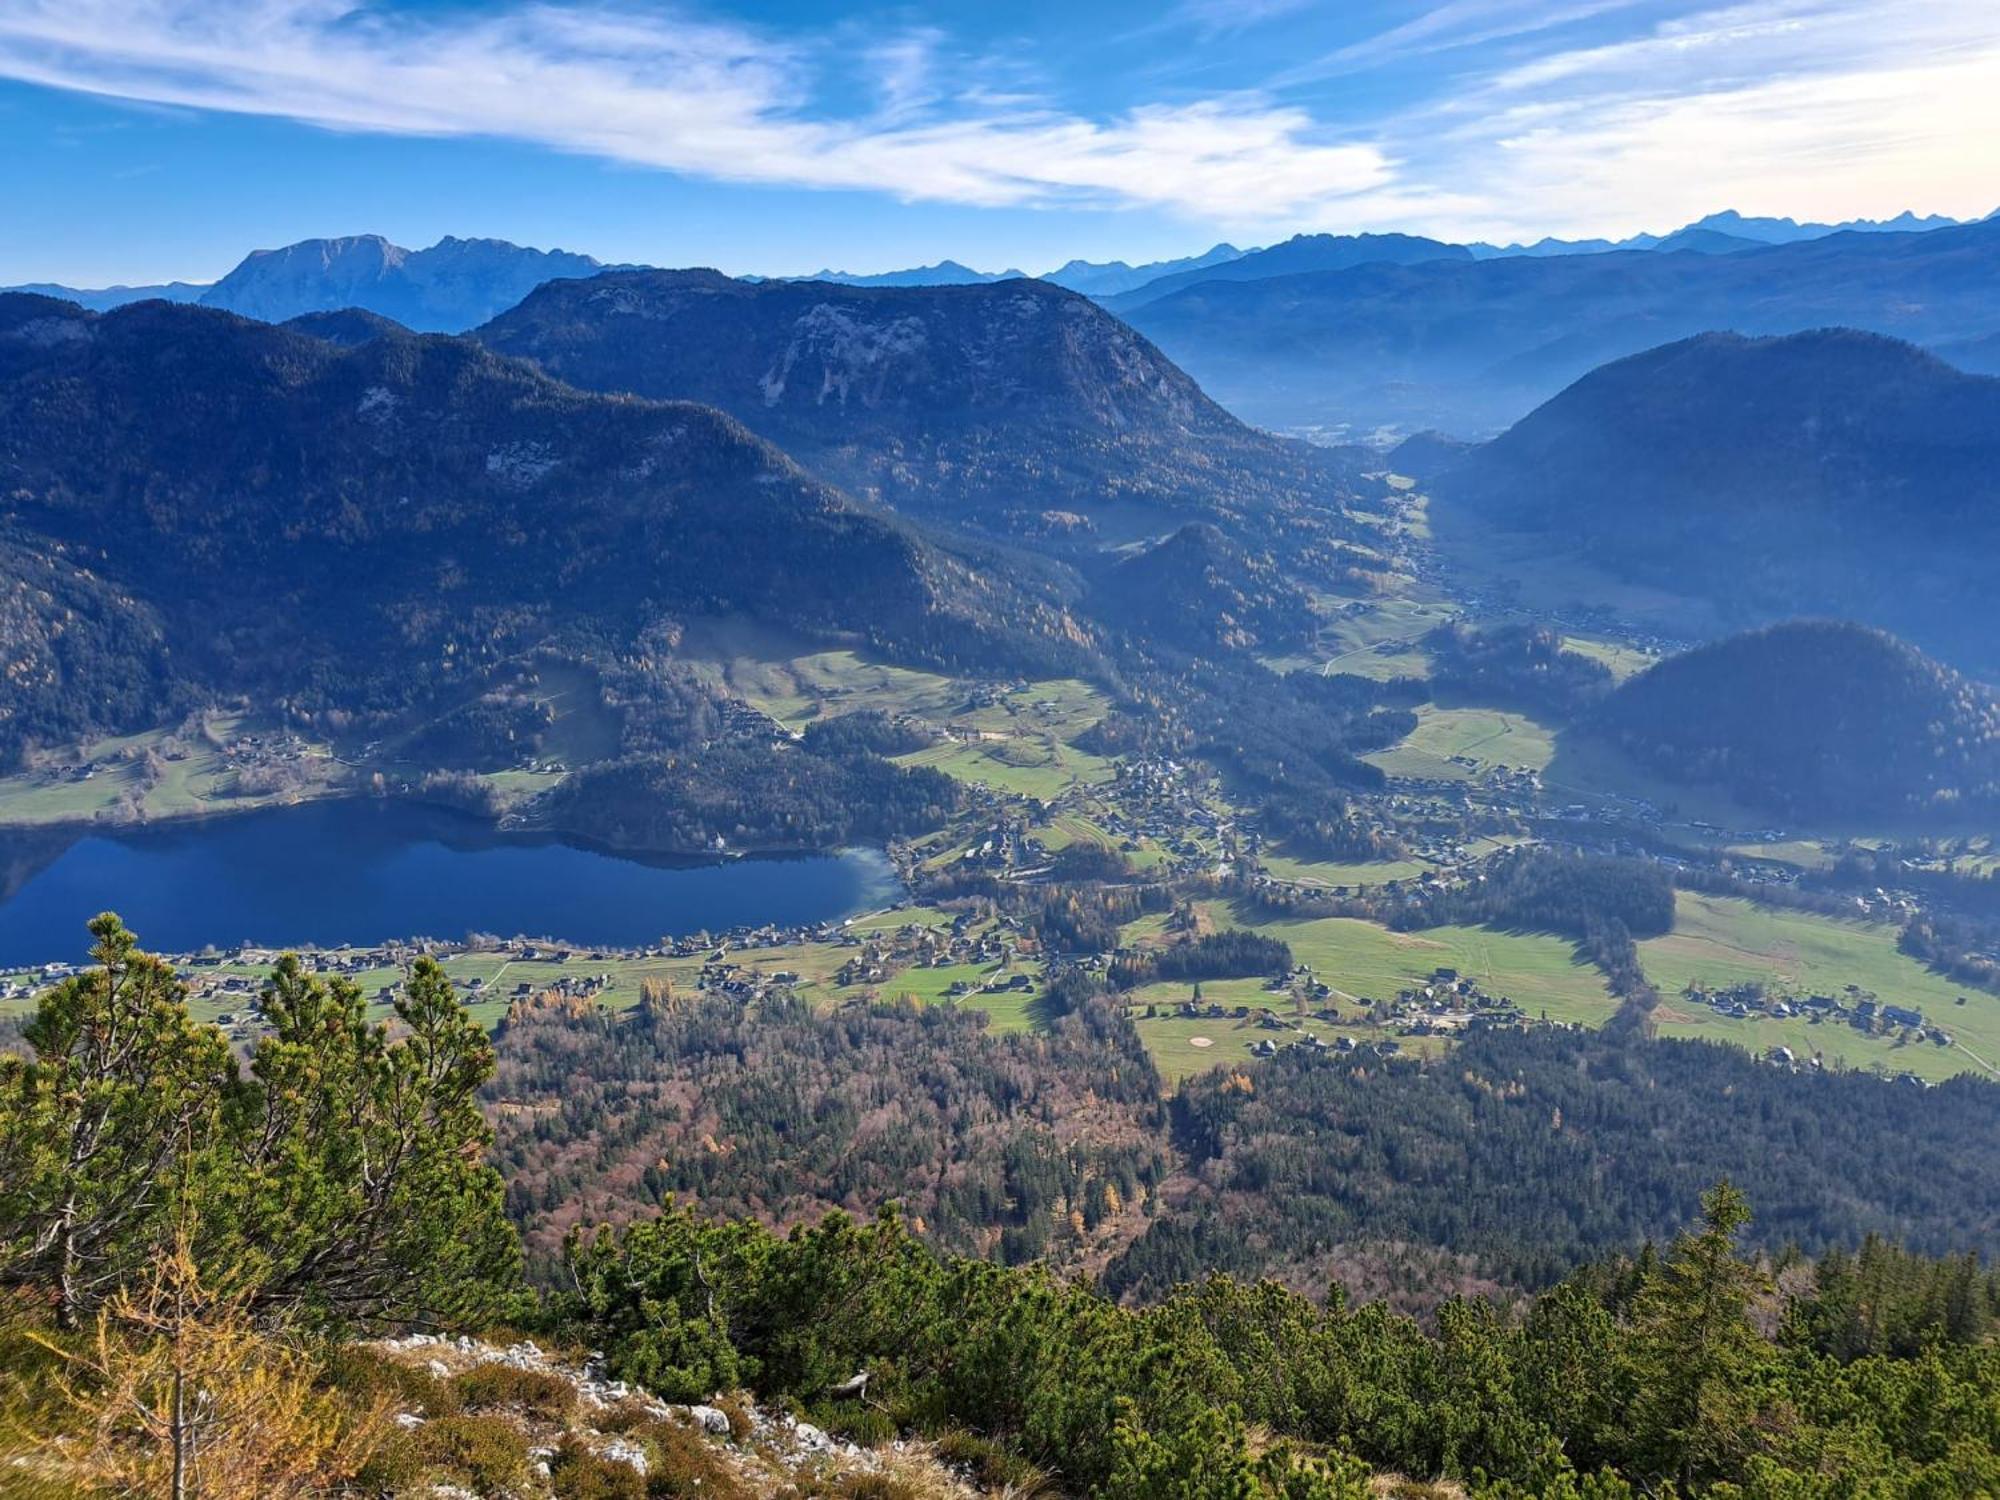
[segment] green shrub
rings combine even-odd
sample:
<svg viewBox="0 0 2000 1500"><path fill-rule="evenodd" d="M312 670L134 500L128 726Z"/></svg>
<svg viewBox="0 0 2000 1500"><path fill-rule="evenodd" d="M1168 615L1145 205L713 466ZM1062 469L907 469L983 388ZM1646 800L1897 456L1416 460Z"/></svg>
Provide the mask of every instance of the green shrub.
<svg viewBox="0 0 2000 1500"><path fill-rule="evenodd" d="M453 1383L465 1408L509 1408L557 1422L566 1418L576 1403L576 1389L569 1380L553 1372L519 1368L497 1363L484 1363L459 1375Z"/></svg>
<svg viewBox="0 0 2000 1500"><path fill-rule="evenodd" d="M443 1470L483 1495L515 1484L524 1476L528 1465L528 1442L519 1428L505 1417L491 1414L463 1414L436 1419L415 1430L418 1451L426 1465Z"/></svg>
<svg viewBox="0 0 2000 1500"><path fill-rule="evenodd" d="M425 1368L408 1364L361 1345L346 1343L335 1346L326 1353L322 1378L328 1386L364 1401L385 1395L403 1410L413 1410L429 1419L457 1413L462 1406L456 1386Z"/></svg>
<svg viewBox="0 0 2000 1500"><path fill-rule="evenodd" d="M647 1500L647 1482L632 1465L599 1455L575 1439L565 1439L551 1461L550 1483L556 1500Z"/></svg>

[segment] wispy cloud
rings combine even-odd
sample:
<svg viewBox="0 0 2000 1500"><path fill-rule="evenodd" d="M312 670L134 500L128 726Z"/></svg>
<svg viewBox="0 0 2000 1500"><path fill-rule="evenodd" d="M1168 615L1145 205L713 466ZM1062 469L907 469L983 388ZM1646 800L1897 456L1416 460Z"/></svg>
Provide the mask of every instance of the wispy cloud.
<svg viewBox="0 0 2000 1500"><path fill-rule="evenodd" d="M814 112L809 45L733 24L598 5L523 4L508 9L417 14L327 0L14 0L0 9L0 76L110 96L293 119L335 129L506 138L714 179L808 187L872 189L906 198L989 205L1085 202L1159 207L1202 219L1294 214L1389 182L1388 160L1374 144L1333 139L1307 111L1249 93L1156 104L1097 119L1033 100L946 94L929 68L930 41L921 34L868 47L846 62L873 73L875 108L845 116Z"/></svg>
<svg viewBox="0 0 2000 1500"><path fill-rule="evenodd" d="M709 179L789 187L869 190L902 199L1000 207L1080 205L1163 210L1234 238L1265 239L1298 229L1398 228L1459 237L1530 237L1665 228L1721 206L1832 219L1917 209L1983 214L2000 198L2000 4L1989 0L1448 0L1249 89L1202 93L1169 88L1135 107L1095 111L1051 98L1022 54L974 56L942 25L883 29L855 19L816 33L786 32L623 0L483 0L476 8L404 9L393 0L0 0L0 76L150 104L291 118L334 130L498 138ZM1295 25L1308 0L1183 0L1171 25L1222 57L1230 27ZM1358 91L1397 104L1347 108L1350 77L1398 67L1416 95ZM1135 49L1128 41L1107 50L1122 69ZM1449 51L1449 67L1410 63Z"/></svg>
<svg viewBox="0 0 2000 1500"><path fill-rule="evenodd" d="M1647 0L1446 0L1400 24L1338 48L1288 71L1278 83L1291 84L1360 71L1396 59L1475 47L1544 33L1612 12L1631 9Z"/></svg>
<svg viewBox="0 0 2000 1500"><path fill-rule="evenodd" d="M1443 172L1458 181L1486 183L1491 223L1516 232L1615 232L1668 227L1722 206L1821 219L1889 215L1909 207L1968 215L1987 212L2000 197L2000 12L1987 0L1930 0L1920 8L1862 0L1754 0L1697 9L1614 43L1560 50L1498 69L1483 82L1390 133L1426 140L1424 158L1405 164L1413 178Z"/></svg>

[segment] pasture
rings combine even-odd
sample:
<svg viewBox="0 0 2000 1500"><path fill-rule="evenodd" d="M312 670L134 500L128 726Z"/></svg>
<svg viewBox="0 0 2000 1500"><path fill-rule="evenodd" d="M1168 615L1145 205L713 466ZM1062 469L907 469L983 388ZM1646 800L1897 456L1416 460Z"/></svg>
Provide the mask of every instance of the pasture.
<svg viewBox="0 0 2000 1500"><path fill-rule="evenodd" d="M1488 770L1502 767L1539 770L1549 765L1555 754L1555 732L1517 712L1483 708L1442 708L1427 703L1416 708L1417 725L1409 735L1395 745L1362 757L1392 776L1422 779L1470 780Z"/></svg>
<svg viewBox="0 0 2000 1500"><path fill-rule="evenodd" d="M1995 1074L2000 1068L2000 997L1938 976L1897 950L1893 926L1768 909L1742 900L1682 892L1677 896L1675 932L1639 943L1642 965L1663 998L1655 1017L1661 1034L1730 1041L1760 1053L1774 1046L1789 1046L1802 1061L1818 1053L1829 1065L1907 1071L1933 1080L1964 1072ZM1850 984L1885 1001L1915 1009L1954 1038L1951 1048L1864 1034L1834 1019L1814 1024L1804 1016L1731 1018L1688 1002L1683 993L1690 982L1709 987L1758 982L1783 995L1827 994L1841 999Z"/></svg>

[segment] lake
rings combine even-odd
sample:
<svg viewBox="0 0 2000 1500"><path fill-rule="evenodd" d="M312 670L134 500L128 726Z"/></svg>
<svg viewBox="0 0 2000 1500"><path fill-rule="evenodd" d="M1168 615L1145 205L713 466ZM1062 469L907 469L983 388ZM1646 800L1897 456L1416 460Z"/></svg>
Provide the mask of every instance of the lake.
<svg viewBox="0 0 2000 1500"><path fill-rule="evenodd" d="M716 862L646 858L575 846L553 838L495 833L485 825L443 810L398 803L334 801L192 822L51 840L46 833L0 838L0 966L81 959L89 940L83 924L97 911L112 909L156 952L190 952L206 947L368 944L395 937L461 938L472 932L557 938L580 944L634 945L681 933L749 924L817 922L879 908L902 894L892 867L880 850L851 850L827 856L754 857Z"/></svg>

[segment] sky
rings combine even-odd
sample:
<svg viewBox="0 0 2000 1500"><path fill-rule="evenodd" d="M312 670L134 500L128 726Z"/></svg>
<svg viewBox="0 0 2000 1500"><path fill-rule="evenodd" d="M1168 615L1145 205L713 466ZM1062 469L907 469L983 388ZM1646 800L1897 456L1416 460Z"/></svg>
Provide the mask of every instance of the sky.
<svg viewBox="0 0 2000 1500"><path fill-rule="evenodd" d="M219 277L248 251L315 236L376 232L408 246L479 234L628 261L772 274L885 269L952 258L986 269L1047 270L1070 258L1148 260L1314 232L1397 231L1499 241L1665 231L1719 208L1823 220L1926 212L1977 218L2000 207L2000 0L1015 0L877 4L732 0L0 0L0 284L43 279L85 286Z"/></svg>

